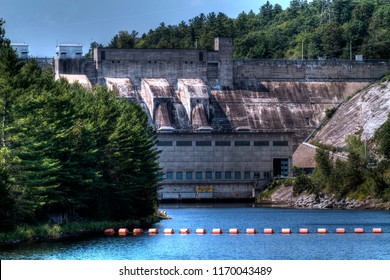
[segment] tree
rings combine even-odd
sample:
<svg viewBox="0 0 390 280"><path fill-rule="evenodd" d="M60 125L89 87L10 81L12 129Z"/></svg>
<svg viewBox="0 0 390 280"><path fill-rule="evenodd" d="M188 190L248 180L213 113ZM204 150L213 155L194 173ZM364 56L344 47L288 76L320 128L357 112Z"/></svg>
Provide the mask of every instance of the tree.
<svg viewBox="0 0 390 280"><path fill-rule="evenodd" d="M368 29L368 37L363 45L362 52L365 57L376 58L388 58L388 46L390 42L390 31L388 27L390 24L390 5L380 5L374 12L371 18Z"/></svg>
<svg viewBox="0 0 390 280"><path fill-rule="evenodd" d="M13 156L9 142L9 137L8 133L9 125L12 120L11 115L14 98L14 77L17 72L20 65L18 62L17 57L15 53L10 46L10 41L5 36L5 31L3 28L4 20L0 17L0 92L1 132L0 155L0 231L12 229L14 225L15 200L13 195L12 184L15 174L14 167L18 160Z"/></svg>
<svg viewBox="0 0 390 280"><path fill-rule="evenodd" d="M118 34L113 37L108 45L109 48L134 48L138 34L139 33L133 30L131 34L128 33L128 31L119 31Z"/></svg>
<svg viewBox="0 0 390 280"><path fill-rule="evenodd" d="M316 166L313 172L312 177L313 183L316 187L318 189L325 189L329 188L330 184L329 183L329 179L331 176L333 168L333 161L330 155L330 152L324 149L320 148L318 148L315 155Z"/></svg>
<svg viewBox="0 0 390 280"><path fill-rule="evenodd" d="M27 223L46 222L51 213L67 213L69 218L104 219L127 219L131 217L142 217L150 215L156 210L157 198L157 173L159 169L155 147L155 137L149 124L146 115L138 104L130 103L104 87L98 87L88 90L77 84L70 85L65 79L54 81L51 69L41 69L34 60L19 62L7 39L1 33L0 58L0 95L1 121L0 172L0 231L8 230L19 224ZM0 30L3 34L2 24L1 20Z"/></svg>
<svg viewBox="0 0 390 280"><path fill-rule="evenodd" d="M95 41L94 41L90 43L90 47L88 53L86 54L85 55L86 58L92 58L93 56L93 50L96 48L103 48L103 45Z"/></svg>
<svg viewBox="0 0 390 280"><path fill-rule="evenodd" d="M390 159L390 115L389 113L387 121L383 123L375 133L373 141L378 145L378 150L384 158L389 159Z"/></svg>
<svg viewBox="0 0 390 280"><path fill-rule="evenodd" d="M347 22L351 20L353 8L354 3L350 0L333 0L332 3L332 12L334 20L339 24L342 24Z"/></svg>
<svg viewBox="0 0 390 280"><path fill-rule="evenodd" d="M321 48L320 50L323 55L320 55L330 58L335 58L340 57L346 44L346 42L343 37L343 29L339 24L334 21L331 21L327 23L320 26L316 31L321 41Z"/></svg>

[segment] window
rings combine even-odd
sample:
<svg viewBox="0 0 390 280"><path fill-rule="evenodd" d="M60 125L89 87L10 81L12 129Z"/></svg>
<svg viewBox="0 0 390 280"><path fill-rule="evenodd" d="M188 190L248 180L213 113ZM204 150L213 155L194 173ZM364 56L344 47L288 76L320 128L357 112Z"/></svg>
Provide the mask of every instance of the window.
<svg viewBox="0 0 390 280"><path fill-rule="evenodd" d="M204 56L203 52L199 52L199 61L203 61L204 57Z"/></svg>
<svg viewBox="0 0 390 280"><path fill-rule="evenodd" d="M176 173L176 180L183 180L183 172L179 171L177 172Z"/></svg>
<svg viewBox="0 0 390 280"><path fill-rule="evenodd" d="M229 141L215 141L215 146L231 146L231 142Z"/></svg>
<svg viewBox="0 0 390 280"><path fill-rule="evenodd" d="M235 171L235 173L234 177L236 180L240 180L241 178L241 172L239 171Z"/></svg>
<svg viewBox="0 0 390 280"><path fill-rule="evenodd" d="M288 141L273 141L273 146L288 146Z"/></svg>
<svg viewBox="0 0 390 280"><path fill-rule="evenodd" d="M202 172L200 171L196 171L196 180L202 180Z"/></svg>
<svg viewBox="0 0 390 280"><path fill-rule="evenodd" d="M163 179L163 174L164 173L160 172L157 174L157 179L158 181L162 181Z"/></svg>
<svg viewBox="0 0 390 280"><path fill-rule="evenodd" d="M215 179L217 180L221 180L222 178L222 172L220 171L216 171L215 174Z"/></svg>
<svg viewBox="0 0 390 280"><path fill-rule="evenodd" d="M254 141L254 146L269 146L269 141Z"/></svg>
<svg viewBox="0 0 390 280"><path fill-rule="evenodd" d="M254 178L256 179L260 179L260 172L254 172Z"/></svg>
<svg viewBox="0 0 390 280"><path fill-rule="evenodd" d="M228 180L232 179L232 172L230 171L226 171L225 174L225 179Z"/></svg>
<svg viewBox="0 0 390 280"><path fill-rule="evenodd" d="M251 172L249 171L244 171L244 179L246 180L250 180L251 178Z"/></svg>
<svg viewBox="0 0 390 280"><path fill-rule="evenodd" d="M192 146L192 141L176 141L176 146Z"/></svg>
<svg viewBox="0 0 390 280"><path fill-rule="evenodd" d="M250 141L235 141L235 146L250 146Z"/></svg>
<svg viewBox="0 0 390 280"><path fill-rule="evenodd" d="M191 171L187 171L186 174L186 180L192 180L193 178L193 173Z"/></svg>
<svg viewBox="0 0 390 280"><path fill-rule="evenodd" d="M265 171L263 175L264 175L264 179L270 179L270 172L269 171Z"/></svg>
<svg viewBox="0 0 390 280"><path fill-rule="evenodd" d="M211 146L211 141L196 141L196 146Z"/></svg>
<svg viewBox="0 0 390 280"><path fill-rule="evenodd" d="M166 179L169 180L173 180L173 172L172 171L168 171L166 174Z"/></svg>
<svg viewBox="0 0 390 280"><path fill-rule="evenodd" d="M208 180L212 180L212 172L210 171L206 171L205 175L205 179Z"/></svg>
<svg viewBox="0 0 390 280"><path fill-rule="evenodd" d="M172 146L173 144L173 142L171 141L158 141L157 146Z"/></svg>
<svg viewBox="0 0 390 280"><path fill-rule="evenodd" d="M105 51L101 51L101 60L105 60Z"/></svg>

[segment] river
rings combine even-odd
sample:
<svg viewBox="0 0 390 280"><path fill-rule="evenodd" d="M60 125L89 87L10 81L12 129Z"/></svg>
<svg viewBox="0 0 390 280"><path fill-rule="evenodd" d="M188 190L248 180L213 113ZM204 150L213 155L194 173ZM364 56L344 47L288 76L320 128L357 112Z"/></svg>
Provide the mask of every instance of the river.
<svg viewBox="0 0 390 280"><path fill-rule="evenodd" d="M280 260L390 260L390 211L284 209L255 207L254 205L239 205L209 204L191 205L181 204L171 205L161 205L160 209L166 212L172 219L164 220L155 225L159 230L159 234L151 236L146 233L136 236L131 235L124 237L113 236L109 237L104 236L100 237L74 241L43 242L18 245L0 252L0 259L39 260L237 260L257 260L261 259ZM180 228L190 228L190 235L179 235ZM255 228L258 234L250 235L245 234L246 228ZM202 235L194 234L197 228L206 228L206 234ZM264 227L274 229L274 234L268 235L263 234ZM222 234L216 235L211 234L212 228L219 228L223 230ZM163 231L167 228L175 229L175 233L171 235L164 235ZM229 235L229 228L238 228L240 232L236 235ZM309 233L304 235L298 233L299 228L309 228ZM291 234L280 234L281 228L291 228ZM382 234L371 234L372 228L382 228ZM353 234L355 228L364 228L364 234ZM346 234L336 234L335 230L340 227L346 230ZM327 234L317 234L318 228L327 228Z"/></svg>

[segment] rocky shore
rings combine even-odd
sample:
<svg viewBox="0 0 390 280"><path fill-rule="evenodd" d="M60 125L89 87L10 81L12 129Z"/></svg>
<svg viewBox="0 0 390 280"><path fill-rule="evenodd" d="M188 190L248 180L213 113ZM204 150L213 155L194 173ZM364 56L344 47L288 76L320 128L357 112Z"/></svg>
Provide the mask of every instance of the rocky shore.
<svg viewBox="0 0 390 280"><path fill-rule="evenodd" d="M335 195L329 195L325 193L321 193L318 195L305 193L305 192L297 196L293 196L293 190L292 186L280 186L269 196L262 198L259 202L263 204L269 204L275 206L296 208L319 209L362 209L385 210L390 210L390 202L384 203L374 198L367 198L366 200L362 201L354 199L345 198L341 199L337 199Z"/></svg>

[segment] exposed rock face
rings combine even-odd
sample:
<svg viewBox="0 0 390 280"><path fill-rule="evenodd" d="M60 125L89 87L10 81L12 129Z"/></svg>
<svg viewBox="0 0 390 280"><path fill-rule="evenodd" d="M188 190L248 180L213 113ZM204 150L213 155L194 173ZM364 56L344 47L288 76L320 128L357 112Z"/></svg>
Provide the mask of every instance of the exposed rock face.
<svg viewBox="0 0 390 280"><path fill-rule="evenodd" d="M323 193L318 194L320 195L310 194L304 192L297 196L293 195L293 186L281 186L274 191L270 196L263 199L261 203L271 204L275 206L279 206L283 207L287 206L293 208L325 209L383 209L390 210L390 202L386 203L383 203L376 199L371 198L361 201L354 199L345 198L338 200L335 195L330 195Z"/></svg>
<svg viewBox="0 0 390 280"><path fill-rule="evenodd" d="M338 110L327 124L317 134L314 139L322 143L342 148L346 146L345 139L348 134L357 134L361 131L361 140L370 139L378 128L385 122L390 111L390 82L384 82L371 86L362 92L355 95L352 99L340 106Z"/></svg>

